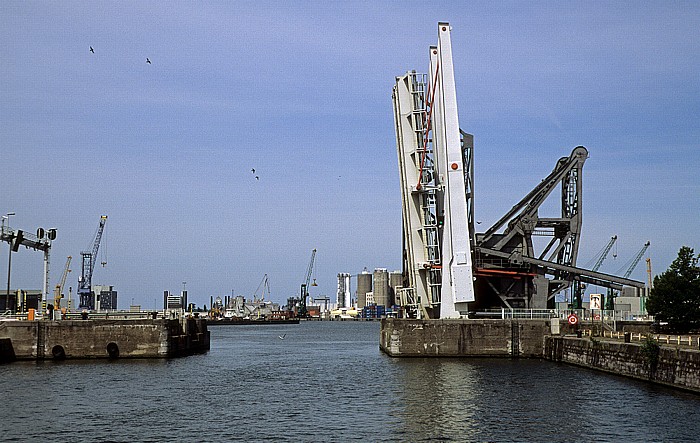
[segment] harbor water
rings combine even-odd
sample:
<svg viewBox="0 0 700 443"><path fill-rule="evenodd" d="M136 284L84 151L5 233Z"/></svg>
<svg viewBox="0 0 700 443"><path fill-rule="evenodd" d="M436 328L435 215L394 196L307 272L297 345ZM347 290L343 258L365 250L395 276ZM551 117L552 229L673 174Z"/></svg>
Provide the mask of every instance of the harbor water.
<svg viewBox="0 0 700 443"><path fill-rule="evenodd" d="M700 440L700 396L594 371L537 360L517 359L392 359L379 351L377 322L303 322L299 325L223 326L211 329L211 350L206 354L171 360L127 360L19 362L0 366L0 441L122 442L217 441L507 441L569 442L576 441L675 442Z"/></svg>

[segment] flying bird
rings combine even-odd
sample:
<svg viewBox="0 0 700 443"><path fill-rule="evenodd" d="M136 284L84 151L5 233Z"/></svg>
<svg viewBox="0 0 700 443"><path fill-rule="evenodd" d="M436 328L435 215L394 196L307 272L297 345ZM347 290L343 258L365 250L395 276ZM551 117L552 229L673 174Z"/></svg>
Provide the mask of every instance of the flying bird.
<svg viewBox="0 0 700 443"><path fill-rule="evenodd" d="M148 64L152 64L149 58L146 58L146 63Z"/></svg>
<svg viewBox="0 0 700 443"><path fill-rule="evenodd" d="M279 335L278 337L280 340L284 340L286 336L286 332L285 334Z"/></svg>
<svg viewBox="0 0 700 443"><path fill-rule="evenodd" d="M258 180L259 180L259 176L255 176L255 179Z"/></svg>
<svg viewBox="0 0 700 443"><path fill-rule="evenodd" d="M255 173L255 169L253 167L251 170L251 173L255 174L253 173Z"/></svg>
<svg viewBox="0 0 700 443"><path fill-rule="evenodd" d="M93 53L94 53L94 50L92 46L90 46L90 52Z"/></svg>

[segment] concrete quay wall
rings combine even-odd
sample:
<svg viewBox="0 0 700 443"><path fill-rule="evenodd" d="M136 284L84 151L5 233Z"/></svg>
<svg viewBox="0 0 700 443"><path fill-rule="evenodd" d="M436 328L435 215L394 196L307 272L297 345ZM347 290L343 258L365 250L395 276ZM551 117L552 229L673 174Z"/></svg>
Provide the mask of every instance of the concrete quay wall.
<svg viewBox="0 0 700 443"><path fill-rule="evenodd" d="M472 320L468 319L438 320L383 319L381 323L380 342L380 349L392 357L416 357L420 356L443 357L534 357L541 358L544 350L544 337L551 332L550 320L492 320L488 319Z"/></svg>
<svg viewBox="0 0 700 443"><path fill-rule="evenodd" d="M380 350L393 357L530 357L576 365L700 393L700 350L680 347L660 346L653 342L627 343L591 338L581 338L559 335L572 332L569 325L561 324L558 319L522 320L477 320L471 319L441 320L382 319L380 330Z"/></svg>
<svg viewBox="0 0 700 443"><path fill-rule="evenodd" d="M625 343L588 339L549 336L545 338L545 350L543 356L546 360L566 363L599 370L665 385L694 391L700 393L700 350L676 347L660 347L642 343Z"/></svg>
<svg viewBox="0 0 700 443"><path fill-rule="evenodd" d="M125 358L161 358L174 357L208 351L210 339L206 321L197 319L141 319L137 320L70 320L52 321L46 320L24 321L8 321L0 322L0 361L58 359Z"/></svg>

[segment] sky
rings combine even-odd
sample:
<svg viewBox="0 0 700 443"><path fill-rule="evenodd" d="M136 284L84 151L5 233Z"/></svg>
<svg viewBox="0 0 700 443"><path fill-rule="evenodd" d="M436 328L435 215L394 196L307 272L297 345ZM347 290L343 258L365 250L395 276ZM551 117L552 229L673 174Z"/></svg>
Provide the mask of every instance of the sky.
<svg viewBox="0 0 700 443"><path fill-rule="evenodd" d="M189 302L209 305L210 296L252 295L267 273L273 302L299 294L313 250L317 248L311 296L336 298L337 273L402 268L401 204L391 92L396 78L409 70L428 71L428 47L437 44L437 22L451 23L460 126L475 137L475 213L482 226L490 226L541 181L575 146L584 145L591 154L583 169L583 225L578 264L592 262L613 234L618 236L617 247L599 270L620 275L648 239L654 275L666 270L684 244L699 252L700 179L700 2L553 1L513 2L318 1L274 2L261 0L232 2L0 2L0 97L1 213L15 212L9 225L32 233L39 227L58 229L51 253L50 289L58 282L68 255L74 258L66 285L76 289L82 251L91 249L101 214L109 215L92 284L112 285L118 291L120 309L133 303L160 309L163 291L188 290ZM36 289L42 286L43 254L23 248L12 256L11 288ZM0 247L0 282L6 277L9 247ZM647 274L643 260L630 277L644 282Z"/></svg>

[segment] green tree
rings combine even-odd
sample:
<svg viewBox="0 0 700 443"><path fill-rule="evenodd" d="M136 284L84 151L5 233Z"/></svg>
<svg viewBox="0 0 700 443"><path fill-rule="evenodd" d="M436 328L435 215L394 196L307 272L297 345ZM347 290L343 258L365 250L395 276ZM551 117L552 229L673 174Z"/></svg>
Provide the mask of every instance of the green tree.
<svg viewBox="0 0 700 443"><path fill-rule="evenodd" d="M698 265L698 258L694 256L694 250L684 245L680 250L677 257L666 271L654 278L654 287L651 291L647 303L647 309L650 314L655 316L658 321L668 322L670 328L677 332L686 332L695 327L700 326L700 269Z"/></svg>

